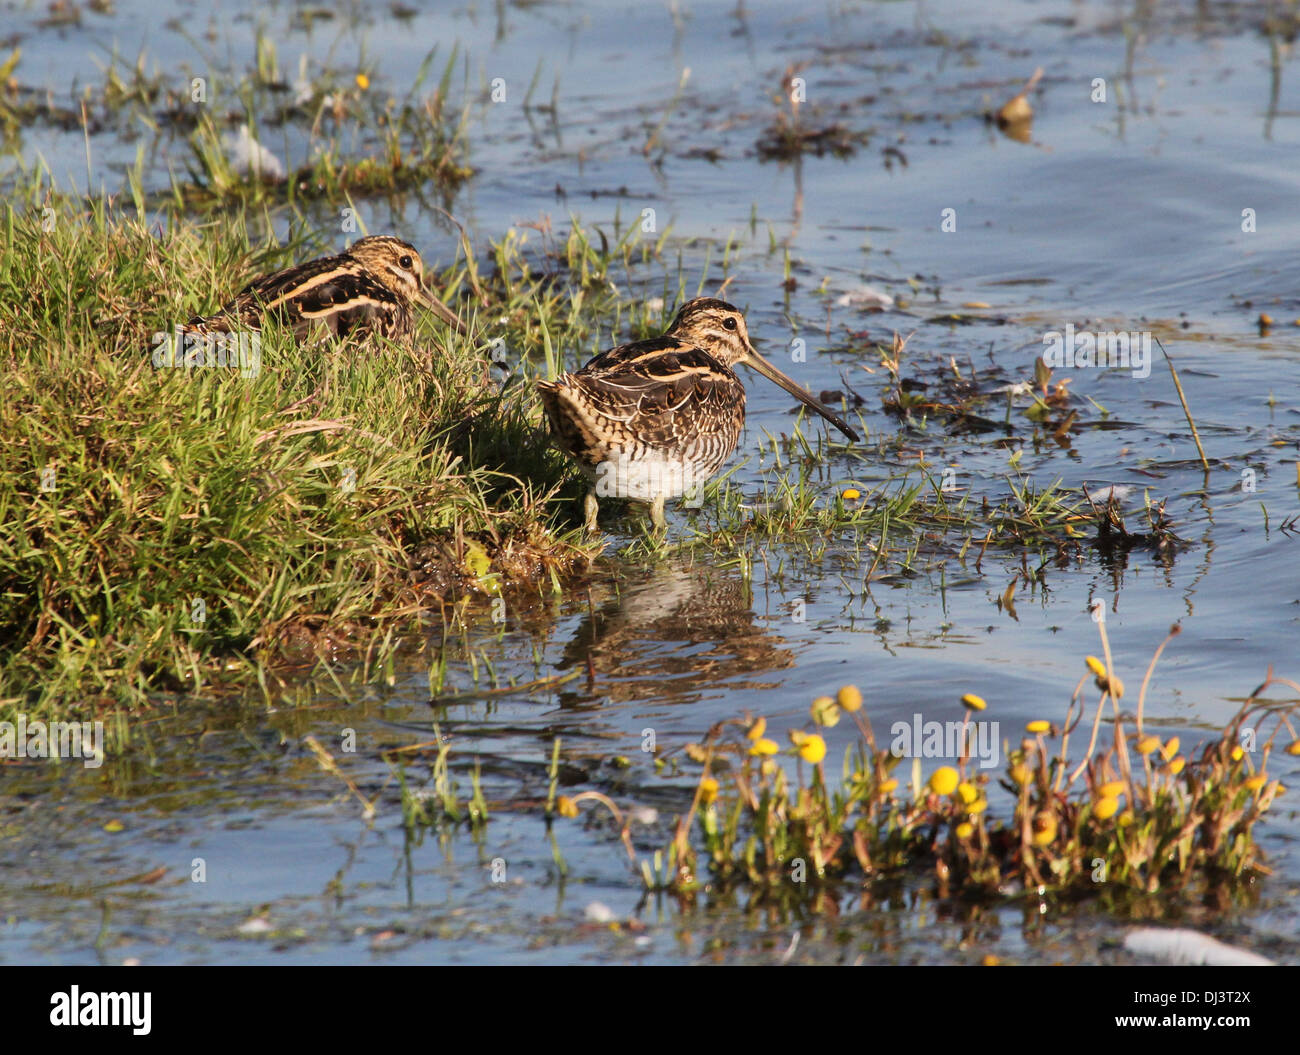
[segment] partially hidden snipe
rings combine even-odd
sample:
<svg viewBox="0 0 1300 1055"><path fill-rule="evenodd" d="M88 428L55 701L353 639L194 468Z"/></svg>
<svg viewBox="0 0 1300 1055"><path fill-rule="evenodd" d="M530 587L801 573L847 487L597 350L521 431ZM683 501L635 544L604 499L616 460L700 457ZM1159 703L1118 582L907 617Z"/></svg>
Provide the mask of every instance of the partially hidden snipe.
<svg viewBox="0 0 1300 1055"><path fill-rule="evenodd" d="M575 459L592 484L585 506L587 528L595 531L599 497L615 497L650 502L654 525L662 529L664 501L692 491L720 469L737 447L745 416L745 390L731 367L745 363L786 390L854 441L860 437L844 420L760 356L750 342L743 314L731 304L714 298L697 298L684 304L664 336L618 346L595 357L580 370L537 385L556 443Z"/></svg>
<svg viewBox="0 0 1300 1055"><path fill-rule="evenodd" d="M253 280L215 314L192 318L185 328L194 333L225 332L241 329L261 329L265 319L274 318L291 329L300 341L317 332L328 333L340 338L376 334L396 339L407 339L414 333L414 305L423 304L460 333L466 329L459 317L426 289L423 260L411 243L388 235L362 238L343 253L314 259Z"/></svg>

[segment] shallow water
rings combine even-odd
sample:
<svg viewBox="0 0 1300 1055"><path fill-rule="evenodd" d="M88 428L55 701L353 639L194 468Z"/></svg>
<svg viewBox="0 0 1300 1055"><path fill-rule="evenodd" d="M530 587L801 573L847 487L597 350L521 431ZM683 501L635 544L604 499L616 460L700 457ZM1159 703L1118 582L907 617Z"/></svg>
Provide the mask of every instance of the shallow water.
<svg viewBox="0 0 1300 1055"><path fill-rule="evenodd" d="M940 557L865 588L865 566L835 548L819 563L777 546L747 571L680 559L595 582L591 594L511 609L499 626L484 612L446 650L447 684L469 698L428 706L431 653L412 658L387 687L312 694L309 706L216 698L157 715L130 750L96 770L28 763L4 767L0 958L4 962L377 962L807 960L976 963L987 951L1017 962L1120 960L1106 945L1122 926L1099 911L1010 902L961 918L906 886L888 905L842 904L839 921L780 925L742 904L689 912L643 897L613 830L601 823L555 825L569 875L559 877L539 812L553 737L563 737L567 779L658 812L636 838L644 853L665 846L687 782L657 777L640 747L646 728L675 748L748 709L783 728L802 722L811 697L850 681L862 685L877 728L914 716L955 718L962 692L981 693L1009 738L1030 718L1061 716L1086 654L1099 650L1088 602L1102 599L1117 667L1133 685L1174 621L1183 628L1155 671L1146 706L1151 724L1192 744L1228 720L1268 668L1299 677L1300 585L1287 517L1296 515L1300 306L1287 253L1298 242L1296 69L1288 50L1274 71L1259 5L1232 5L1203 20L1200 5L845 3L795 13L782 3L702 4L636 8L596 3L467 6L395 19L386 4L356 5L356 16L294 29L294 6L181 19L199 43L153 20L152 5L125 3L74 28L37 28L41 13L23 8L6 20L23 39L22 81L67 94L70 74L95 83L108 40L187 79L206 54L244 71L255 26L264 21L289 72L302 52L346 70L378 56L374 90L399 90L435 42L464 54L472 96L502 75L506 102L471 102L471 180L449 205L476 242L548 216L563 231L569 212L609 232L653 209L690 281L721 282L722 246L734 235L728 297L744 307L760 346L814 392L850 385L864 395L869 448L900 431L878 404L889 380L846 334L911 333L906 363L928 376L948 362L1028 380L1048 330L1153 331L1175 359L1213 469L1204 475L1160 353L1143 379L1121 370L1067 369L1085 419L1067 447L1025 447L1018 468L1039 485L1132 486L1126 508L1161 499L1187 547L1167 562L1139 549L1116 561L1099 555L1043 570L1047 589L1018 591L1014 614L995 605L1021 560L988 554L979 569ZM476 757L493 816L483 836L408 837L383 748L429 740L431 717L449 740L463 794ZM1247 903L1223 912L1187 905L1185 921L1284 961L1300 960L1294 893L1300 879L1293 791L1260 829L1275 872ZM806 120L872 133L854 157L761 162L755 144L774 118L784 68L804 62ZM974 495L1003 496L1013 472L998 433L952 436L936 422L903 435ZM754 493L770 468L764 434L791 430L788 396L750 376L748 429L733 482ZM444 221L413 199L361 205L371 230L395 229L446 260L455 247ZM1045 68L1030 144L1003 137L981 115L1016 92L1038 64ZM19 151L86 185L82 134L24 130ZM357 746L340 764L380 809L374 823L302 743L309 733L336 751L343 729L355 729ZM114 186L136 149L109 134L91 139L93 182ZM836 300L865 284L911 302L878 314ZM574 675L561 685L489 696L485 659L503 684ZM663 270L629 275L628 296L663 296ZM871 469L844 459L827 471L826 491ZM1271 774L1300 787L1300 760L1275 755ZM155 187L184 146L176 143L150 161ZM263 140L283 158L305 148L278 130ZM535 99L554 113L519 106L541 56ZM617 929L584 914L595 901L626 923ZM780 353L795 335L809 342L806 364ZM640 149L664 117L662 156ZM830 760L841 757L847 730L830 730ZM1089 100L1095 77L1107 80L1107 103ZM956 231L941 231L942 210L955 209ZM786 247L797 286L784 291Z"/></svg>

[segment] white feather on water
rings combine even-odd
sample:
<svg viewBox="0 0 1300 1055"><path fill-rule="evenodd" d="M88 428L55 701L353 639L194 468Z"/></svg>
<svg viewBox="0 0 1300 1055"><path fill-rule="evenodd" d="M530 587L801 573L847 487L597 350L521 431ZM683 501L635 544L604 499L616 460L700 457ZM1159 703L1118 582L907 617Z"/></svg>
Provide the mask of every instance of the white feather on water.
<svg viewBox="0 0 1300 1055"><path fill-rule="evenodd" d="M839 307L869 307L892 308L895 303L894 299L890 294L868 285L862 285L844 293L836 299L835 305Z"/></svg>
<svg viewBox="0 0 1300 1055"><path fill-rule="evenodd" d="M1177 965L1202 966L1273 966L1273 962L1255 953L1228 945L1213 938L1190 929L1138 928L1128 932L1123 943L1125 949L1133 954Z"/></svg>
<svg viewBox="0 0 1300 1055"><path fill-rule="evenodd" d="M224 143L233 169L240 174L270 181L279 181L285 178L286 172L282 163L274 154L255 139L248 124L243 124L236 135L226 136Z"/></svg>

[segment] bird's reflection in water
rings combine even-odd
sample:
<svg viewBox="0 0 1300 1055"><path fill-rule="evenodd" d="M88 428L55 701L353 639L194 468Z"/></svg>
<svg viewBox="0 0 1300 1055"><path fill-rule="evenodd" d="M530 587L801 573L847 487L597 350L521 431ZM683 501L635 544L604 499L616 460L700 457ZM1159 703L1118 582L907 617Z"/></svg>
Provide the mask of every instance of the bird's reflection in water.
<svg viewBox="0 0 1300 1055"><path fill-rule="evenodd" d="M693 702L710 690L715 694L723 681L729 690L774 688L780 681L760 681L763 672L792 668L796 657L779 635L771 633L754 615L751 592L740 574L699 565L669 565L659 566L644 578L618 584L592 584L592 610L582 619L556 667L562 670L585 670L588 677L574 682L560 700L565 707L596 703L668 698L676 702Z"/></svg>

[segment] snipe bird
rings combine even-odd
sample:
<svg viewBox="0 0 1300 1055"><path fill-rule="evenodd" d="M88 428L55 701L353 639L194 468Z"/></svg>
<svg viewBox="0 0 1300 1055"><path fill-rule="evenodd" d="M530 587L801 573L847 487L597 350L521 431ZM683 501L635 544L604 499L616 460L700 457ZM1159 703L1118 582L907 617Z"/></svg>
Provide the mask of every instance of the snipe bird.
<svg viewBox="0 0 1300 1055"><path fill-rule="evenodd" d="M193 333L226 332L237 329L260 329L265 318L273 317L291 329L300 341L315 332L327 332L339 338L377 333L395 339L409 338L414 330L414 304L424 304L459 333L466 331L459 317L426 289L422 259L413 244L391 236L371 236L360 239L343 253L314 259L252 280L214 315L193 317L185 328Z"/></svg>
<svg viewBox="0 0 1300 1055"><path fill-rule="evenodd" d="M732 368L743 363L773 381L855 441L860 437L845 421L759 355L752 346L742 312L729 303L713 298L696 298L682 306L668 331L662 336L619 346L598 355L578 371L538 383L539 394L557 444L575 459L593 485L585 501L586 527L595 531L599 497L618 497L651 503L651 518L656 528L664 528L664 500L689 493L720 469L736 448L745 418L745 390Z"/></svg>

